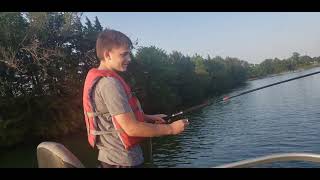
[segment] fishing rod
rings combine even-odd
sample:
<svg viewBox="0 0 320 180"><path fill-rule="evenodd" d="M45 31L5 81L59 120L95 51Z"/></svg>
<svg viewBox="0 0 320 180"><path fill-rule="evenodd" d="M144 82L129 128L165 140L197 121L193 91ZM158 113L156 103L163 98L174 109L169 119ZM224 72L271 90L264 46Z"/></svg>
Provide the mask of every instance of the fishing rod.
<svg viewBox="0 0 320 180"><path fill-rule="evenodd" d="M214 103L218 103L224 101L226 101L233 98L259 90L276 85L294 80L314 75L320 73L320 71L317 71L315 72L296 77L274 83L264 86L250 90L244 92L231 96L230 97L226 96L224 98L217 101L206 101L206 102L199 105L194 106L187 109L183 111L178 112L163 118L163 119L167 121L167 123L170 123L174 121L173 118L175 118L178 116L179 116L183 115L187 113L203 107L210 105Z"/></svg>

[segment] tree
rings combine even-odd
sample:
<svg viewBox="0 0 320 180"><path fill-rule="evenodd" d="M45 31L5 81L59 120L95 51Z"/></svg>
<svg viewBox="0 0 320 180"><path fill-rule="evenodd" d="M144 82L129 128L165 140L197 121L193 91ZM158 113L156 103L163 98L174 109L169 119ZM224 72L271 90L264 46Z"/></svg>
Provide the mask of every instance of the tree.
<svg viewBox="0 0 320 180"><path fill-rule="evenodd" d="M95 19L94 28L96 32L100 32L104 29L103 28L100 23L96 15Z"/></svg>

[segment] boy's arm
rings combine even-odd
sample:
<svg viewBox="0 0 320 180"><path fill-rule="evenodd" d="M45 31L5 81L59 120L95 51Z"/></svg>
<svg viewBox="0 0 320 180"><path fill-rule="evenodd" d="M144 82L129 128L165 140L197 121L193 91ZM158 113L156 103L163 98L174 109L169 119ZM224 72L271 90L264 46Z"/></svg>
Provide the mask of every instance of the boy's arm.
<svg viewBox="0 0 320 180"><path fill-rule="evenodd" d="M122 128L129 136L144 137L154 137L174 134L174 131L170 124L153 124L142 122L137 121L132 111L127 113L125 113L117 115L115 117L117 121Z"/></svg>

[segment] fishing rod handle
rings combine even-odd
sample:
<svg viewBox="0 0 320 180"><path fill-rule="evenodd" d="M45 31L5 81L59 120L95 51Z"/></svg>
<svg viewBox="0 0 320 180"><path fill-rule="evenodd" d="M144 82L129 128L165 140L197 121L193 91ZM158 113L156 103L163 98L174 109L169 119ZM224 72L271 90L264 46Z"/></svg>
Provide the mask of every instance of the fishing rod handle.
<svg viewBox="0 0 320 180"><path fill-rule="evenodd" d="M182 111L179 112L168 116L167 116L163 118L167 123L169 123L173 122L173 118L174 118L183 114L185 113Z"/></svg>
<svg viewBox="0 0 320 180"><path fill-rule="evenodd" d="M172 115L168 116L167 116L163 118L166 122L166 124L170 124L172 121Z"/></svg>

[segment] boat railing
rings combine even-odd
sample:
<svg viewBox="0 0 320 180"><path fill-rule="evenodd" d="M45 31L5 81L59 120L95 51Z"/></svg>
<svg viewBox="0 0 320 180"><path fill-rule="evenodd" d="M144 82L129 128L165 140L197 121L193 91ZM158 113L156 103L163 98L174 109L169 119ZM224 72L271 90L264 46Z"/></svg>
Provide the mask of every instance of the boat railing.
<svg viewBox="0 0 320 180"><path fill-rule="evenodd" d="M300 161L311 162L320 163L320 154L306 153L280 153L278 154L273 154L265 156L258 157L240 161L232 163L229 163L213 167L214 168L245 168L256 167L254 166L270 163L285 161Z"/></svg>

